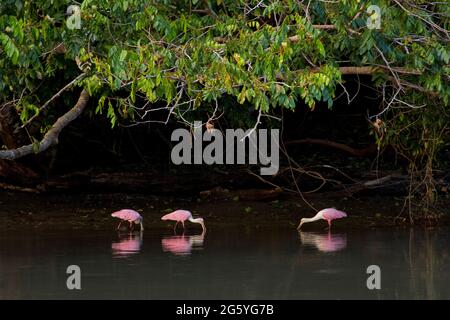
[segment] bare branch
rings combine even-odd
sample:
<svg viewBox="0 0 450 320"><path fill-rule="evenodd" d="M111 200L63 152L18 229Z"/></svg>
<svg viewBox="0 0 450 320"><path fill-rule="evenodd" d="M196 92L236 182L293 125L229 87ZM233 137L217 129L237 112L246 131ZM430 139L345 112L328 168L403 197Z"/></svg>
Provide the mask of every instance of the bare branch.
<svg viewBox="0 0 450 320"><path fill-rule="evenodd" d="M356 149L341 143L336 142L327 140L307 138L307 139L296 140L290 141L283 143L287 146L290 145L309 144L320 145L344 151L354 156L359 157L365 157L371 155L376 149L376 145L370 145L363 149Z"/></svg>
<svg viewBox="0 0 450 320"><path fill-rule="evenodd" d="M53 96L43 105L39 108L39 112L37 113L21 126L20 125L19 129L22 129L29 124L43 111L47 108L49 104L57 98L65 91L74 85L78 80L82 79L85 75L86 74L82 73L65 86Z"/></svg>

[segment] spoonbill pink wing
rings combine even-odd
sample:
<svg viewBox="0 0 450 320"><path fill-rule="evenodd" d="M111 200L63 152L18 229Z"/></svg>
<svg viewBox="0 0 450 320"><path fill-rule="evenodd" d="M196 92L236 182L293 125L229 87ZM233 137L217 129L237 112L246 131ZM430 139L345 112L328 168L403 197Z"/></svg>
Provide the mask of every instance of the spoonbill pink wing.
<svg viewBox="0 0 450 320"><path fill-rule="evenodd" d="M111 214L112 217L115 217L123 220L132 222L138 220L142 218L140 214L137 212L131 209L123 209L119 211L117 211Z"/></svg>
<svg viewBox="0 0 450 320"><path fill-rule="evenodd" d="M337 210L338 209L332 208L328 208L323 210L322 211L322 215L325 220L331 220L347 217L347 215L345 212Z"/></svg>
<svg viewBox="0 0 450 320"><path fill-rule="evenodd" d="M161 217L161 220L184 221L185 221L192 217L192 213L186 210L177 210L173 212L165 215Z"/></svg>

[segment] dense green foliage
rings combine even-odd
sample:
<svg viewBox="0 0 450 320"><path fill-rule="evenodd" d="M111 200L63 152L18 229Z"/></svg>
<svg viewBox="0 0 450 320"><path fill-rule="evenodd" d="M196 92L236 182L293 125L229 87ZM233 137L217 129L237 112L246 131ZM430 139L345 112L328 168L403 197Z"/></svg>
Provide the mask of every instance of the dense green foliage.
<svg viewBox="0 0 450 320"><path fill-rule="evenodd" d="M123 108L117 108L116 113L126 114L135 101L137 93L143 94L151 103L160 100L170 103L193 100L193 108L224 94L235 96L239 103L250 102L255 108L265 111L278 105L293 110L300 100L312 107L316 101L325 101L332 106L335 89L341 78L338 66L386 65L389 60L392 66L423 71L420 76L410 76L408 80L430 91L436 91L446 104L450 91L447 81L449 56L447 27L449 6L443 3L429 6L419 11L420 3L415 0L416 8L409 8L411 14L394 1L371 1L381 7L382 28L370 30L366 26L367 14L365 10L368 5L362 1L340 1L336 3L311 1L308 8L300 1L271 1L266 4L255 1L161 1L124 0L116 1L85 0L81 6L81 29L69 30L66 25L66 10L71 1L32 1L8 0L2 2L0 24L1 53L0 58L2 101L21 95L24 100L20 105L27 117L27 110L43 103L44 97L30 97L42 80L52 79L59 70L76 72L66 61L78 58L81 63L89 62L90 70L83 84L91 94L101 97L99 111L107 98L125 90L129 93L123 100ZM66 50L65 59L58 56L55 51L61 42ZM312 25L335 25L337 30L319 30ZM377 84L387 80L381 75L375 79ZM291 36L298 36L297 42L289 41Z"/></svg>

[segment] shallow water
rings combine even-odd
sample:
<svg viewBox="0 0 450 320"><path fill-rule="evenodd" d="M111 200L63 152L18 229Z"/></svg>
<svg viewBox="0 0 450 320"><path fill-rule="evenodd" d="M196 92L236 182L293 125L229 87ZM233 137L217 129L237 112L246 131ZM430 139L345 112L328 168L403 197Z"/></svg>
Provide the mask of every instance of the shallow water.
<svg viewBox="0 0 450 320"><path fill-rule="evenodd" d="M298 232L294 229L239 229L227 227L222 229L211 229L205 234L174 236L160 231L146 230L143 234L82 232L50 233L17 233L0 235L0 299L76 299L80 298L159 299L312 299L316 298L333 299L450 299L450 228L365 230L342 232ZM69 265L78 265L81 269L81 290L68 290L66 286L67 275L66 270ZM381 290L368 290L366 283L369 276L366 272L368 265L378 265L381 269Z"/></svg>

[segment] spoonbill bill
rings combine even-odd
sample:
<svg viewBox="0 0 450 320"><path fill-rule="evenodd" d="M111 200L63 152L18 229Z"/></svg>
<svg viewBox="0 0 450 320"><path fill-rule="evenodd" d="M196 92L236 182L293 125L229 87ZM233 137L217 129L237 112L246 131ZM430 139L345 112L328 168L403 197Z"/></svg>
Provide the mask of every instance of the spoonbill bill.
<svg viewBox="0 0 450 320"><path fill-rule="evenodd" d="M112 213L111 216L114 217L118 218L122 220L119 224L117 228L118 231L121 225L124 221L128 221L130 226L130 229L133 229L133 223L138 224L140 224L140 230L142 231L144 230L143 223L143 217L137 212L131 209L123 209Z"/></svg>
<svg viewBox="0 0 450 320"><path fill-rule="evenodd" d="M322 219L322 220L326 220L328 223L328 229L332 228L331 227L331 221L337 219L345 217L347 217L347 214L334 208L327 208L318 212L314 217L310 218L302 218L299 225L297 229L300 229L304 223L307 223L316 221Z"/></svg>
<svg viewBox="0 0 450 320"><path fill-rule="evenodd" d="M183 229L185 229L185 225L184 223L185 221L189 221L193 223L197 223L201 225L204 233L206 229L203 218L193 218L193 217L190 211L184 210L177 210L173 212L172 212L161 217L161 220L167 220L176 221L176 223L174 227L174 233L176 230L176 228L179 222L181 222L183 226Z"/></svg>

